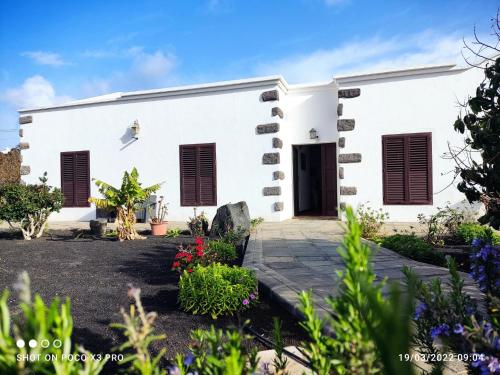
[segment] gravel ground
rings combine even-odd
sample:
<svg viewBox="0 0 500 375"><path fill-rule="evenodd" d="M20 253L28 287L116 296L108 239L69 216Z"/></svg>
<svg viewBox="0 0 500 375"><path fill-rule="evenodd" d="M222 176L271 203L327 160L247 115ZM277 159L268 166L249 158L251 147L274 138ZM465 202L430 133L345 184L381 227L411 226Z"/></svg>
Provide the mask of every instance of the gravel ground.
<svg viewBox="0 0 500 375"><path fill-rule="evenodd" d="M167 358L172 358L176 352L184 352L190 342L189 331L196 328L208 328L212 324L221 327L229 327L235 323L235 318L220 318L215 321L208 317L196 316L180 311L177 304L177 275L169 270L178 244L190 242L190 237L184 236L173 239L151 237L143 241L130 241L121 243L112 239L94 239L84 236L76 239L71 232L58 232L34 241L19 240L6 233L0 234L0 289L11 288L21 271L26 270L31 278L32 291L41 295L46 302L56 296L71 298L74 325L74 341L94 352L109 353L122 339L117 331L109 327L110 322L121 322L120 307L126 307L130 304L126 294L127 284L131 283L142 290L142 301L147 311L155 311L159 314L156 326L158 333L165 333L168 339L160 345L167 347ZM279 308L262 301L259 305L245 313L243 318L251 318L254 327L269 338L272 330L272 316L279 316L283 323L283 335L287 345L294 345L305 338L295 319ZM10 305L16 305L15 295L11 295Z"/></svg>

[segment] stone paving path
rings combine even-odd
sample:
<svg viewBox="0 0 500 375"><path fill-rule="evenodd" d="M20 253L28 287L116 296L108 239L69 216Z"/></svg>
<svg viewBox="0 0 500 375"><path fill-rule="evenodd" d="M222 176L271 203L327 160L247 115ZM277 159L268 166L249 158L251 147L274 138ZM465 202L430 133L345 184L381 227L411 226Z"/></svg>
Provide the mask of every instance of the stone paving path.
<svg viewBox="0 0 500 375"><path fill-rule="evenodd" d="M342 241L344 231L341 222L330 220L290 220L278 223L263 223L251 237L245 257L244 266L256 270L259 280L264 291L283 305L290 312L297 315L298 294L303 290L312 290L314 299L320 314L326 313L328 309L324 302L325 297L335 294L338 284L335 271L343 268L342 261L336 250ZM399 255L391 250L380 248L375 254L373 261L373 266L379 281L386 277L391 280L402 283L405 278L400 269L405 265L412 267L423 280L439 277L444 280L448 279L448 270L444 268L414 261ZM465 290L476 298L480 298L480 293L471 279L464 274L466 282ZM376 249L374 243L366 242Z"/></svg>

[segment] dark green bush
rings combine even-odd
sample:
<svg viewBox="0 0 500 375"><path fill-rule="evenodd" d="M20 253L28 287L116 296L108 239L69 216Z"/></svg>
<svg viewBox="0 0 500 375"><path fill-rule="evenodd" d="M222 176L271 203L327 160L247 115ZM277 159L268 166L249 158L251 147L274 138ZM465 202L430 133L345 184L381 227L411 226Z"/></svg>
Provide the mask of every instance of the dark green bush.
<svg viewBox="0 0 500 375"><path fill-rule="evenodd" d="M445 256L433 249L431 245L430 245L420 238L414 235L396 234L390 236L384 237L381 242L381 245L411 259L441 266L445 265Z"/></svg>
<svg viewBox="0 0 500 375"><path fill-rule="evenodd" d="M460 225L458 229L457 233L460 239L466 244L471 244L474 239L491 240L493 244L500 244L500 236L496 234L488 227L483 226L479 224L466 223Z"/></svg>
<svg viewBox="0 0 500 375"><path fill-rule="evenodd" d="M191 273L184 271L179 281L179 300L181 308L186 311L195 314L210 314L214 320L221 315L230 315L248 308L257 301L257 280L253 272L247 269L236 266L232 267L218 263L214 263L206 267L199 265L195 267Z"/></svg>
<svg viewBox="0 0 500 375"><path fill-rule="evenodd" d="M210 241L208 244L208 248L207 255L212 261L217 262L224 263L228 263L232 261L237 258L236 248L233 244L220 241Z"/></svg>

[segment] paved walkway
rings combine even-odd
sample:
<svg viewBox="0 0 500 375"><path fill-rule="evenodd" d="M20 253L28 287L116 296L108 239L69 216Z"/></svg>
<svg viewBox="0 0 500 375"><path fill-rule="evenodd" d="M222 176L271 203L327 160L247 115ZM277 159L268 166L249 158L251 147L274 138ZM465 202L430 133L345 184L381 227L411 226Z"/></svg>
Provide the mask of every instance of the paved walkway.
<svg viewBox="0 0 500 375"><path fill-rule="evenodd" d="M344 231L340 222L329 220L289 220L279 223L263 223L252 236L248 246L243 266L256 270L263 291L275 299L294 315L300 315L297 309L299 292L303 290L312 290L314 299L320 314L326 313L328 309L324 301L325 297L335 294L339 282L336 276L335 270L343 269L342 261L336 249L341 243ZM381 247L375 254L373 260L373 266L379 281L386 277L393 281L403 283L404 277L401 270L404 264L414 268L417 274L424 280L436 277L448 280L448 270L444 268L414 261L401 256L394 252ZM465 291L476 297L481 295L470 278L464 274L466 282ZM367 241L375 249L375 245Z"/></svg>

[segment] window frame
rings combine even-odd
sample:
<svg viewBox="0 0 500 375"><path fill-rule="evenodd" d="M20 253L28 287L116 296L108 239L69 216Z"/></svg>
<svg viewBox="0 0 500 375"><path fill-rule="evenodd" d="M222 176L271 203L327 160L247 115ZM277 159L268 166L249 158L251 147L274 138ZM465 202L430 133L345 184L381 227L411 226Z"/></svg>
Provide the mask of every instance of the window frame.
<svg viewBox="0 0 500 375"><path fill-rule="evenodd" d="M88 197L89 199L91 195L90 191L91 189L90 166L90 150L83 150L81 151L70 151L60 152L60 179L61 191L63 195L63 208L82 208L91 206L90 202L88 202ZM87 173L88 177L87 192L87 201L85 205L76 205L76 193L75 189L76 185L76 178L74 178L73 183L73 201L71 205L65 205L66 199L64 195L63 182L63 155L75 155L78 154L87 154ZM76 175L76 169L74 166L74 172Z"/></svg>
<svg viewBox="0 0 500 375"><path fill-rule="evenodd" d="M433 205L433 170L432 147L432 132L419 132L417 133L408 133L390 134L382 135L381 139L382 149L382 162L383 204L386 205ZM414 200L410 199L410 192L409 183L410 179L409 172L409 160L410 156L409 143L410 138L417 136L424 136L428 138L427 157L427 190L428 200ZM404 150L404 191L405 199L402 201L389 200L386 193L386 181L387 177L386 166L385 140L390 138L403 138Z"/></svg>
<svg viewBox="0 0 500 375"><path fill-rule="evenodd" d="M217 206L218 197L217 184L217 161L216 142L210 143L184 144L179 145L179 160L180 194L180 207L210 207ZM212 147L213 151L213 181L214 201L207 203L202 203L201 200L200 171L199 167L198 150L203 147L207 147L208 146ZM182 148L196 148L196 170L195 185L196 195L194 204L187 204L185 201L183 185L184 176L183 167Z"/></svg>

